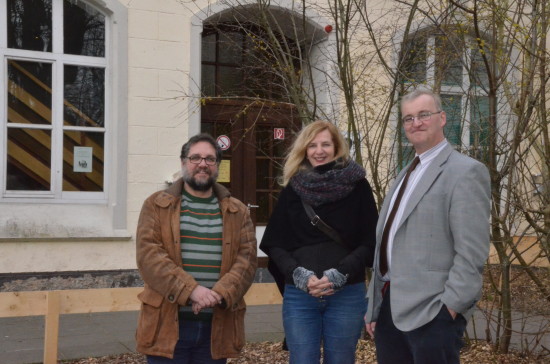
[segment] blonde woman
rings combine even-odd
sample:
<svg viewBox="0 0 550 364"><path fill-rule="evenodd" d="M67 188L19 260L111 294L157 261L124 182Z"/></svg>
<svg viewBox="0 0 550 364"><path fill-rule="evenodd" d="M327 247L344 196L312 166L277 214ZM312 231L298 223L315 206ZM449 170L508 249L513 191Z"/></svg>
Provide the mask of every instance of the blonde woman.
<svg viewBox="0 0 550 364"><path fill-rule="evenodd" d="M287 156L283 172L282 183L284 187L266 229L260 247L270 258L270 271L284 291L283 312L283 321L291 364L319 364L322 344L325 364L353 364L355 360L355 351L362 327L362 319L366 311L365 288L365 269L372 266L375 244L375 231L378 215L371 188L365 177L365 170L350 158L348 145L333 123L322 121L316 121L306 126L298 135ZM328 233L312 223L310 215L319 217L333 231ZM315 215L308 214L306 205L310 205Z"/></svg>

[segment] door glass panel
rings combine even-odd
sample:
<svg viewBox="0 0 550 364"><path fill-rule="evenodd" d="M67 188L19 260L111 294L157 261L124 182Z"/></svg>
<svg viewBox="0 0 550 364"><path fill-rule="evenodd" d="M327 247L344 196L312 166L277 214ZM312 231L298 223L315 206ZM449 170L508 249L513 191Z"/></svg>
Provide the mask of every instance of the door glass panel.
<svg viewBox="0 0 550 364"><path fill-rule="evenodd" d="M270 210L269 192L258 192L256 195L256 203L259 207L255 209L256 215L256 222L259 224L267 224L270 214L271 208Z"/></svg>
<svg viewBox="0 0 550 364"><path fill-rule="evenodd" d="M285 135L285 139L282 139L274 140L274 144L273 147L274 151L274 155L279 156L284 156L287 152L289 147L289 143L288 140L293 136L289 135L290 131L288 128L284 128Z"/></svg>
<svg viewBox="0 0 550 364"><path fill-rule="evenodd" d="M284 161L284 157L289 143L289 139L274 139L274 128L279 125L274 124L258 126L256 128L256 201L259 206L256 217L257 224L267 224L271 212L275 203L273 196L278 195L281 188L277 180L282 176L282 168ZM285 133L290 129L285 128Z"/></svg>
<svg viewBox="0 0 550 364"><path fill-rule="evenodd" d="M10 48L48 52L52 51L52 0L7 0L7 24L8 46Z"/></svg>
<svg viewBox="0 0 550 364"><path fill-rule="evenodd" d="M41 124L51 124L52 117L51 110L51 103L52 67L50 63L31 62L8 60L8 123Z"/></svg>
<svg viewBox="0 0 550 364"><path fill-rule="evenodd" d="M216 60L216 35L217 34L214 33L203 36L202 41L202 47L201 51L202 61L205 62L215 62Z"/></svg>
<svg viewBox="0 0 550 364"><path fill-rule="evenodd" d="M95 132L65 131L63 141L63 191L103 191L104 171L104 133Z"/></svg>
<svg viewBox="0 0 550 364"><path fill-rule="evenodd" d="M270 181L270 175L269 171L270 163L269 159L261 158L257 158L256 163L256 189L268 189L270 186L269 179Z"/></svg>
<svg viewBox="0 0 550 364"><path fill-rule="evenodd" d="M7 163L7 190L49 191L51 184L51 131L47 130L20 128L8 128Z"/></svg>
<svg viewBox="0 0 550 364"><path fill-rule="evenodd" d="M215 71L216 67L212 65L204 65L203 63L201 70L201 89L204 96L215 96L216 94L215 85L216 87L215 76Z"/></svg>
<svg viewBox="0 0 550 364"><path fill-rule="evenodd" d="M70 54L99 57L105 57L105 16L91 6L79 0L64 0L64 53Z"/></svg>
<svg viewBox="0 0 550 364"><path fill-rule="evenodd" d="M206 133L211 135L214 136L214 124L212 123L203 123L205 122L201 123L201 131L202 133Z"/></svg>
<svg viewBox="0 0 550 364"><path fill-rule="evenodd" d="M269 132L270 128L266 126L256 126L256 156L271 156L270 137Z"/></svg>
<svg viewBox="0 0 550 364"><path fill-rule="evenodd" d="M242 93L242 70L236 67L219 66L219 85L220 89L219 91L220 95L230 96L233 95L238 95Z"/></svg>
<svg viewBox="0 0 550 364"><path fill-rule="evenodd" d="M242 53L243 35L240 33L230 32L225 33L220 33L219 54L219 60L221 63L228 64L241 65L243 57Z"/></svg>
<svg viewBox="0 0 550 364"><path fill-rule="evenodd" d="M96 68L80 66L65 66L64 89L64 120L66 125L97 127L104 127L105 98L105 73L103 68Z"/></svg>

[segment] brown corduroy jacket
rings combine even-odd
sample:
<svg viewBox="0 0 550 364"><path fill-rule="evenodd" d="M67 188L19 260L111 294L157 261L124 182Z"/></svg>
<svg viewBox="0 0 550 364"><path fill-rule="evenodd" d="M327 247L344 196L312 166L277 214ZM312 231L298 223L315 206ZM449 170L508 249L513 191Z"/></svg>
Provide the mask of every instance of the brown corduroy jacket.
<svg viewBox="0 0 550 364"><path fill-rule="evenodd" d="M173 358L175 345L179 337L178 312L178 305L187 305L192 290L198 285L193 277L182 269L182 259L180 251L180 209L183 181L180 179L166 190L154 193L144 202L139 219L136 239L137 243L136 250L138 268L145 283L144 289L138 296L142 303L136 332L137 350L144 354ZM223 297L226 304L224 308L215 306L212 322L211 350L213 359L237 357L245 342L244 331L244 317L246 306L243 297L253 281L257 264L255 231L246 206L238 200L230 196L229 191L219 184L214 184L214 192L219 200L223 221L222 258L220 278L212 289Z"/></svg>

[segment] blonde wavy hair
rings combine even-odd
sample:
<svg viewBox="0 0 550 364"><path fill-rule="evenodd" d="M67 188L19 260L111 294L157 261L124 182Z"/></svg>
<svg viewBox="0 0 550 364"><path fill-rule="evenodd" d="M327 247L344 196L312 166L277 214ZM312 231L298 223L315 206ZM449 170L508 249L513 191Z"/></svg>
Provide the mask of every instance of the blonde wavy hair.
<svg viewBox="0 0 550 364"><path fill-rule="evenodd" d="M340 132L334 124L323 120L317 120L307 125L301 130L290 148L285 160L281 185L286 186L291 178L301 169L312 167L307 159L307 148L311 141L322 131L327 130L330 132L335 149L335 159L340 159L344 162L348 161L350 157L348 144Z"/></svg>

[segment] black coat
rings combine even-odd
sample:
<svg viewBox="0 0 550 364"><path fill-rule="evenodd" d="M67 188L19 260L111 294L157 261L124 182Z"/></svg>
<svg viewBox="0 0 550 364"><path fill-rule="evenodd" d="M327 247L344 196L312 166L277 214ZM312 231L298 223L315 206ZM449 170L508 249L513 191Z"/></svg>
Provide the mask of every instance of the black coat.
<svg viewBox="0 0 550 364"><path fill-rule="evenodd" d="M340 200L314 207L316 214L339 234L345 246L340 245L330 239L327 235L311 224L299 196L289 184L281 191L278 202L271 216L259 248L270 257L270 271L275 278L280 288L284 283L293 284L292 274L295 268L301 266L316 273L320 279L323 275L323 271L334 268L343 274L349 274L347 284L357 283L365 280L366 267L372 267L375 247L375 232L378 216L376 205L371 188L366 179L361 179L350 194Z"/></svg>

